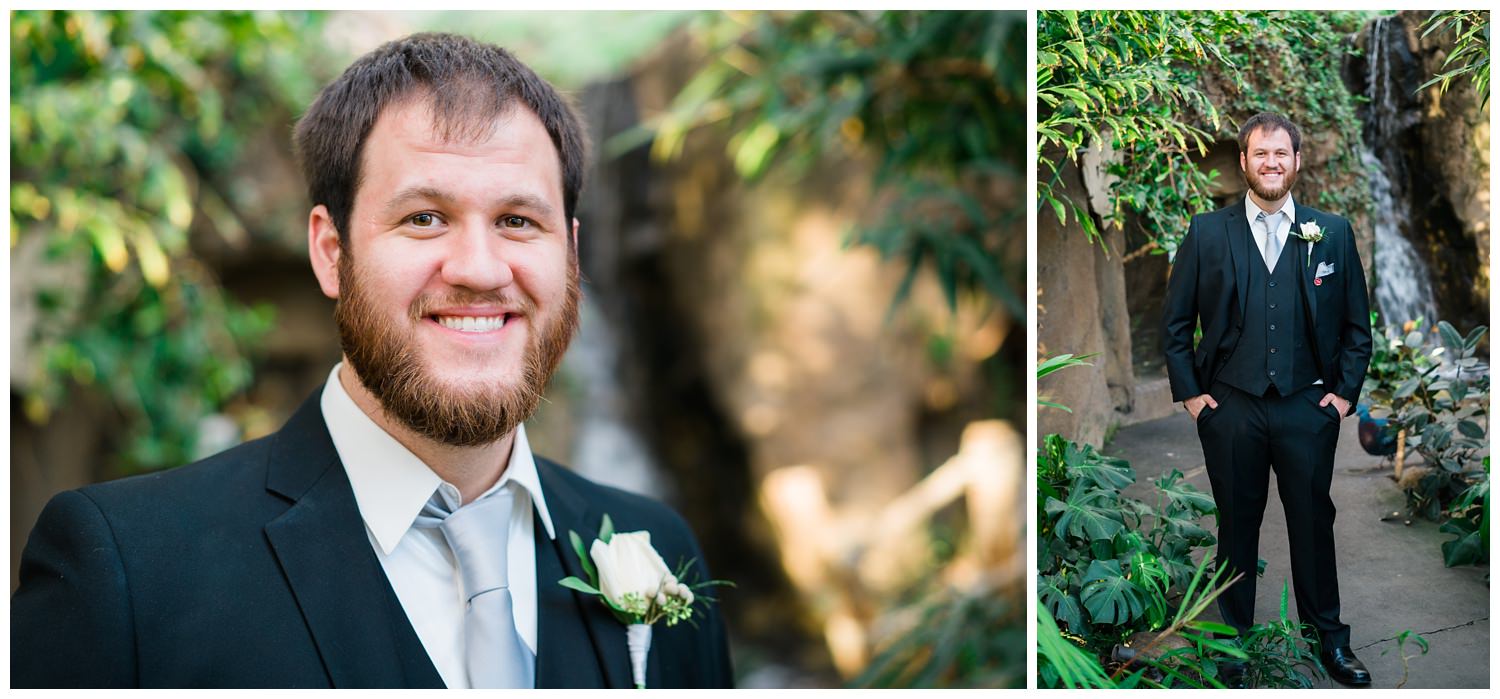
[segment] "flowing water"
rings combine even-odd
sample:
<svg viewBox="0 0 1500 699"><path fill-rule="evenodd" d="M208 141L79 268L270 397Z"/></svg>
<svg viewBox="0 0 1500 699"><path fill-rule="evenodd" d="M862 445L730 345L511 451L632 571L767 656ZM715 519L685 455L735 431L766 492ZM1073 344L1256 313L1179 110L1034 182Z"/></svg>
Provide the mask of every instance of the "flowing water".
<svg viewBox="0 0 1500 699"><path fill-rule="evenodd" d="M1401 96L1407 88L1399 78L1395 63L1399 57L1395 54L1404 48L1401 26L1382 16L1370 22L1366 53L1368 64L1368 84L1365 93L1370 102L1364 131L1362 159L1369 175L1373 201L1375 301L1383 323L1398 323L1422 317L1429 328L1437 319L1436 301L1430 271L1407 237L1411 233L1410 209L1404 190L1405 164L1397 144L1398 134L1421 118L1417 111L1401 106Z"/></svg>

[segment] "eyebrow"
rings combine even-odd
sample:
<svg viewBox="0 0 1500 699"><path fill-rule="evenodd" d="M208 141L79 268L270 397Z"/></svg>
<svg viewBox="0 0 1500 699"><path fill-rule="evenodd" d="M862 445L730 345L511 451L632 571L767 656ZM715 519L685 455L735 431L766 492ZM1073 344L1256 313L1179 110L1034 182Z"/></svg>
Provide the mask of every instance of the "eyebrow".
<svg viewBox="0 0 1500 699"><path fill-rule="evenodd" d="M413 186L398 191L388 202L384 209L387 215L393 214L414 200L428 200L450 205L457 201L455 197L439 189L428 186ZM502 207L510 209L528 209L536 213L541 218L553 218L556 212L555 208L543 199L532 194L513 194L506 197L499 202Z"/></svg>

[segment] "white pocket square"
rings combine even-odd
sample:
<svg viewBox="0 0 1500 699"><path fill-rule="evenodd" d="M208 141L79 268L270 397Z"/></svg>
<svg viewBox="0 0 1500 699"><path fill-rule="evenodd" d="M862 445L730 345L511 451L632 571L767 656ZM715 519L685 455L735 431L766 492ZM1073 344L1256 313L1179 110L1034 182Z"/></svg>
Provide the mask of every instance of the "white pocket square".
<svg viewBox="0 0 1500 699"><path fill-rule="evenodd" d="M1315 278L1320 278L1331 275L1335 272L1334 263L1320 262L1315 274Z"/></svg>

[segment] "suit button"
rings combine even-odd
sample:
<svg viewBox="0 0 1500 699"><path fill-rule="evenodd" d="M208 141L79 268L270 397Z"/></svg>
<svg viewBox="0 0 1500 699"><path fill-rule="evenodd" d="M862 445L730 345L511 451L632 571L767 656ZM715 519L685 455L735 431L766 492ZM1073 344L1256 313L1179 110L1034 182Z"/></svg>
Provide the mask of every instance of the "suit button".
<svg viewBox="0 0 1500 699"><path fill-rule="evenodd" d="M1272 324L1269 326L1269 330L1273 331L1276 329L1276 325Z"/></svg>
<svg viewBox="0 0 1500 699"><path fill-rule="evenodd" d="M1277 372L1274 370L1270 370L1269 373L1270 376L1275 376Z"/></svg>
<svg viewBox="0 0 1500 699"><path fill-rule="evenodd" d="M1273 303L1269 305L1269 308L1273 310L1277 308L1277 305Z"/></svg>
<svg viewBox="0 0 1500 699"><path fill-rule="evenodd" d="M1274 354L1278 351L1277 350L1276 348L1272 348L1268 351L1272 354Z"/></svg>

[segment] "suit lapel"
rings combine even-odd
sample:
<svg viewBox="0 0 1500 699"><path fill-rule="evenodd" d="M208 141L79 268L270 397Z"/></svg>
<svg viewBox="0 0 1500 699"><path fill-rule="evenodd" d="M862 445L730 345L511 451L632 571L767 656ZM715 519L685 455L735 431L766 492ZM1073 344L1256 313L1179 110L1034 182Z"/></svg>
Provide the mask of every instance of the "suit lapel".
<svg viewBox="0 0 1500 699"><path fill-rule="evenodd" d="M267 489L293 501L291 508L265 526L265 532L311 632L334 687L441 687L445 686L411 626L372 549L350 485L323 422L318 393L313 394L277 435L268 470Z"/></svg>
<svg viewBox="0 0 1500 699"><path fill-rule="evenodd" d="M598 530L603 513L596 513L584 497L568 485L558 466L542 458L536 458L537 468L557 537L549 541L540 522L536 523L538 614L537 685L541 688L602 686L612 688L632 688L625 629L596 598L561 587L557 582L567 576L588 579L570 543L568 531L575 531L587 542L591 542ZM598 662L592 664L586 662L590 656Z"/></svg>
<svg viewBox="0 0 1500 699"><path fill-rule="evenodd" d="M1243 207L1230 207L1226 229L1232 264L1234 268L1240 317L1244 317L1247 308L1249 267L1251 251L1249 243L1251 239L1250 228L1245 216Z"/></svg>

